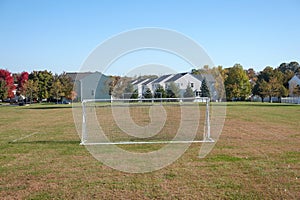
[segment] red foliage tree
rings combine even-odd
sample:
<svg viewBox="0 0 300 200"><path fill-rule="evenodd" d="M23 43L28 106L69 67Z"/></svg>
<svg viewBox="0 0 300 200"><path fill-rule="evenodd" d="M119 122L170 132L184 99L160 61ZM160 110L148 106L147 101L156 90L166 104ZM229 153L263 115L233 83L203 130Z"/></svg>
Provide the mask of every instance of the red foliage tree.
<svg viewBox="0 0 300 200"><path fill-rule="evenodd" d="M5 88L7 91L7 95L6 97L2 97L3 99L8 98L13 98L14 96L13 90L15 89L13 76L11 74L8 70L0 69L0 81L4 81L5 83Z"/></svg>
<svg viewBox="0 0 300 200"><path fill-rule="evenodd" d="M18 93L19 91L22 95L23 94L27 92L23 90L25 90L24 85L28 80L28 76L29 76L28 72L22 72L17 78L18 85L17 87Z"/></svg>

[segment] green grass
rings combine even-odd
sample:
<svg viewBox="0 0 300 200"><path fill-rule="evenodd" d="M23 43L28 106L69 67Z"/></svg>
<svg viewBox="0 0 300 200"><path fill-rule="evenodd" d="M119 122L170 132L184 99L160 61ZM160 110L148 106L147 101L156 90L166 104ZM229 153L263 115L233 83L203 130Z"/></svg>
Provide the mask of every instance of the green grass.
<svg viewBox="0 0 300 200"><path fill-rule="evenodd" d="M300 195L300 131L299 127L300 113L300 106L296 105L260 103L242 103L228 103L226 120L222 135L211 153L204 159L198 159L200 144L192 144L183 156L172 164L160 170L154 172L141 174L132 174L120 172L109 168L93 158L84 147L79 145L80 140L75 128L72 113L71 105L57 105L37 104L26 107L0 106L0 199L298 199ZM134 145L123 147L130 151L146 152L156 150L158 146L146 145Z"/></svg>

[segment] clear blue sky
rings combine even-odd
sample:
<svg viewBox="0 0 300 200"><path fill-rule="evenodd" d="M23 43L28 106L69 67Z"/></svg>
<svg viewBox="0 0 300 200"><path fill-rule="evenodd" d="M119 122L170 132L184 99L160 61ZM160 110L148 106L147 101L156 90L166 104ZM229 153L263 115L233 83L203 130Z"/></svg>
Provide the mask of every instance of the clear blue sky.
<svg viewBox="0 0 300 200"><path fill-rule="evenodd" d="M227 67L233 66L236 62L242 64L244 68L252 67L258 71L269 65L276 68L281 62L300 61L300 0L209 0L205 1L197 0L193 1L157 0L106 0L92 1L50 0L0 0L0 68L5 68L13 72L40 70L46 69L58 73L65 71L77 71L85 59L94 48L109 37L127 30L143 27L160 27L175 30L193 39L203 47L216 65Z"/></svg>

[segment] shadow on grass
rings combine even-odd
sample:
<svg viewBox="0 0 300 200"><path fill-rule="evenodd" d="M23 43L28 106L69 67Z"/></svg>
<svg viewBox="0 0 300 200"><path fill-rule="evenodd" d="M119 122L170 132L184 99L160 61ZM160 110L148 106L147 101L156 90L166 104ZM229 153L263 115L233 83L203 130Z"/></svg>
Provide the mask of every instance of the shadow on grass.
<svg viewBox="0 0 300 200"><path fill-rule="evenodd" d="M227 107L242 106L249 106L266 107L288 107L297 106L297 104L293 104L279 103L270 103L266 102L262 103L256 102L227 102L226 105Z"/></svg>
<svg viewBox="0 0 300 200"><path fill-rule="evenodd" d="M59 141L51 140L38 140L36 141L18 141L14 142L12 141L8 143L11 144L65 144L63 145L68 144L75 144L79 145L80 143L80 141L78 140L57 140Z"/></svg>
<svg viewBox="0 0 300 200"><path fill-rule="evenodd" d="M29 107L24 107L24 109L31 109L42 110L46 110L50 109L48 110L53 109L69 109L73 107L69 106L56 106L46 105L48 106L43 106Z"/></svg>

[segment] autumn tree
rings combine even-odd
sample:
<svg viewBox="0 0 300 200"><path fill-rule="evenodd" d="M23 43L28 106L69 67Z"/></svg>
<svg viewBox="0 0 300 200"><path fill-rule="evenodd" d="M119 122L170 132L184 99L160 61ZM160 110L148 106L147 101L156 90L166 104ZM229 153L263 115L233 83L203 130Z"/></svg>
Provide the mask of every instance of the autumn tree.
<svg viewBox="0 0 300 200"><path fill-rule="evenodd" d="M50 95L55 99L56 99L57 104L58 102L58 101L61 97L63 94L62 95L63 91L63 86L58 76L59 75L56 75L53 77L53 81L51 86Z"/></svg>
<svg viewBox="0 0 300 200"><path fill-rule="evenodd" d="M46 99L50 97L52 83L53 81L53 77L52 73L47 71L48 70L43 70L45 71L33 71L33 72L29 74L29 79L35 81L38 86L38 98L39 100Z"/></svg>
<svg viewBox="0 0 300 200"><path fill-rule="evenodd" d="M228 73L227 76L225 80L225 86L226 96L228 100L238 99L245 100L251 93L251 86L248 78L246 73L243 69L243 68L240 64L236 64L231 68L228 69Z"/></svg>
<svg viewBox="0 0 300 200"><path fill-rule="evenodd" d="M73 86L74 86L70 77L64 72L58 76L58 79L61 85L61 91L60 93L61 97L65 97L65 98L73 100L75 98L74 95L75 95L73 91Z"/></svg>
<svg viewBox="0 0 300 200"><path fill-rule="evenodd" d="M213 76L215 81L214 86L214 88L217 94L217 99L220 101L227 98L225 98L226 93L225 91L224 80L226 79L227 75L227 69L223 69L223 67L222 66L218 66L213 68L212 67L211 73Z"/></svg>
<svg viewBox="0 0 300 200"><path fill-rule="evenodd" d="M15 89L14 83L14 79L12 75L8 70L0 69L0 98L3 100L9 98L13 98L14 96L13 90Z"/></svg>
<svg viewBox="0 0 300 200"><path fill-rule="evenodd" d="M268 66L257 75L258 80L256 84L253 89L253 94L256 95L260 96L262 98L262 102L265 97L269 97L269 101L271 102L272 101L272 97L277 97L279 98L283 96L287 96L288 95L288 91L284 86L283 81L284 83L284 74L278 69L273 69L272 67Z"/></svg>
<svg viewBox="0 0 300 200"><path fill-rule="evenodd" d="M22 95L25 95L26 93L26 88L24 86L28 80L29 75L28 72L23 72L20 74L18 74L16 78L17 78L17 92Z"/></svg>
<svg viewBox="0 0 300 200"><path fill-rule="evenodd" d="M299 72L300 72L300 66L298 62L293 61L293 62L288 63L284 63L280 64L280 67L279 65L278 70L282 72L284 76L283 81L283 85L287 88L289 87L288 82L293 76Z"/></svg>
<svg viewBox="0 0 300 200"><path fill-rule="evenodd" d="M132 83L130 82L129 81L124 91L124 93L129 93L129 94L133 93L134 89L134 87Z"/></svg>
<svg viewBox="0 0 300 200"><path fill-rule="evenodd" d="M287 71L291 71L295 73L300 72L300 66L298 62L293 61L293 62L288 63L284 63L280 64L279 68L278 66L278 70L279 70L283 73L285 74Z"/></svg>
<svg viewBox="0 0 300 200"><path fill-rule="evenodd" d="M25 98L26 100L28 96L30 100L30 103L32 103L32 100L37 99L38 99L38 92L39 88L38 86L38 82L30 79L26 81L23 86L23 91L25 91L24 96L25 94Z"/></svg>
<svg viewBox="0 0 300 200"><path fill-rule="evenodd" d="M256 83L257 79L257 75L254 69L253 68L249 68L246 72L247 72L247 75L251 85L251 89L253 89Z"/></svg>
<svg viewBox="0 0 300 200"><path fill-rule="evenodd" d="M267 87L269 87L267 82L265 80L261 79L259 79L254 86L252 91L253 95L256 95L260 97L263 103L264 98L267 97L268 93L267 95L268 92L266 92L270 89Z"/></svg>
<svg viewBox="0 0 300 200"><path fill-rule="evenodd" d="M109 93L110 95L118 98L122 98L123 94L125 93L125 89L128 85L131 80L130 78L126 77L115 76L111 76L109 80L108 81Z"/></svg>
<svg viewBox="0 0 300 200"><path fill-rule="evenodd" d="M8 87L7 89L5 80L0 79L0 99L3 100L7 98L8 94Z"/></svg>

